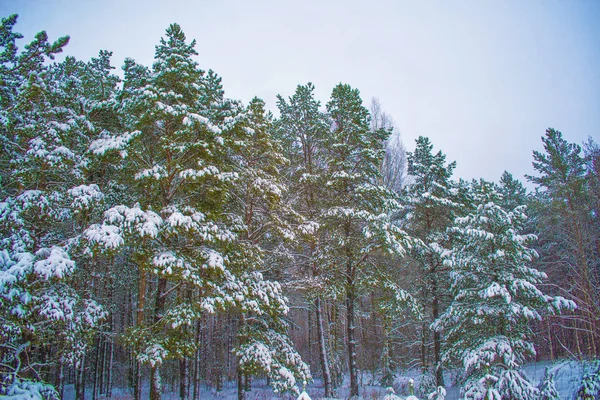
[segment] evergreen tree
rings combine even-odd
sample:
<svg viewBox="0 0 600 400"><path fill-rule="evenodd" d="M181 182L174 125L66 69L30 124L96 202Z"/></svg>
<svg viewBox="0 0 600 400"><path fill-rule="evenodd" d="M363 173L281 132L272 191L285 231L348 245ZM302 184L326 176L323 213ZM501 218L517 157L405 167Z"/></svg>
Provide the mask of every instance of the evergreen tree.
<svg viewBox="0 0 600 400"><path fill-rule="evenodd" d="M597 356L600 351L600 326L596 317L600 312L600 297L595 289L600 281L597 267L600 263L600 256L596 245L598 241L597 216L594 210L594 200L590 186L593 182L594 173L586 174L586 160L579 145L567 142L559 131L549 128L542 140L545 152L534 151L533 165L539 176L526 176L530 181L538 185L540 190L536 207L537 212L536 221L539 236L550 245L545 253L548 260L560 260L561 270L559 274L563 277L571 277L576 288L572 292L577 300L582 320L577 329L586 329L587 349L582 350L580 343L580 333L576 331L577 352L580 356L583 351L592 356ZM565 266L573 270L564 271Z"/></svg>
<svg viewBox="0 0 600 400"><path fill-rule="evenodd" d="M74 118L78 104L61 101L52 71L57 67L49 67L43 62L60 52L68 41L68 36L49 44L46 32L39 32L20 54L14 40L22 36L12 31L18 17L14 15L2 20L0 27L0 79L3 105L0 117L1 164L0 241L0 337L0 369L4 378L0 385L0 394L27 393L51 398L57 394L52 388L33 381L59 380L63 365L81 367L90 340L106 313L100 305L89 297L90 293L78 291L73 275L82 264L76 249L78 228L73 222L92 203L102 197L96 185L86 185L87 145L96 131L85 115Z"/></svg>
<svg viewBox="0 0 600 400"><path fill-rule="evenodd" d="M328 148L325 162L328 167L326 184L328 191L324 213L324 229L328 239L322 250L322 262L324 267L333 271L345 297L346 303L347 350L350 378L350 397L358 396L357 364L356 307L357 298L365 287L374 284L372 256L379 251L403 255L407 237L404 232L392 223L389 217L399 206L392 192L379 185L380 179L379 169L384 153L383 144L391 132L384 130L371 132L369 128L369 113L362 103L359 91L344 84L339 84L333 90L327 109L332 122L332 127L326 141Z"/></svg>
<svg viewBox="0 0 600 400"><path fill-rule="evenodd" d="M285 175L289 183L289 204L298 214L300 221L297 231L296 247L300 251L294 257L296 285L303 289L314 303L321 369L326 397L333 397L333 385L340 380L335 378L340 376L339 360L333 349L327 347L328 340L323 315L326 302L327 286L327 271L320 265L319 256L321 247L322 205L324 194L323 187L325 170L324 157L324 142L328 127L325 114L319 110L320 104L314 97L314 86L310 83L297 86L296 92L287 101L278 95L278 107L281 115L277 123L277 131L290 162L285 171Z"/></svg>
<svg viewBox="0 0 600 400"><path fill-rule="evenodd" d="M113 251L118 247L125 246L139 270L136 325L127 335L129 345L135 352L139 363L151 366L151 399L160 399L161 387L160 366L168 359L179 359L185 371L187 358L194 352L196 344L192 333L195 322L203 315L234 308L248 314L269 316L273 322L288 309L278 283L265 280L254 260L244 258L255 249L251 238L238 236L244 229L244 217L229 211L228 204L236 193L234 188L240 176L232 163L227 161L226 137L233 134L245 116L232 101L224 99L220 79L213 73L205 74L193 59L195 40L188 44L178 24L172 24L156 49L155 62L151 72L128 60L120 110L127 132L103 137L92 143L91 148L97 154L120 154L123 158L123 183L132 193L129 204L119 204L106 211L103 223L91 226L86 232L86 237L104 251ZM272 340L282 356L294 354L284 336L274 337L281 329L264 340ZM294 384L287 376L279 376L287 390ZM139 366L135 397L141 397ZM295 360L288 361L304 372L302 362ZM261 172L244 169L243 173Z"/></svg>
<svg viewBox="0 0 600 400"><path fill-rule="evenodd" d="M288 162L281 154L280 144L273 137L272 115L265 112L263 100L255 98L249 104L231 138L232 164L238 177L232 191L233 205L231 211L241 218L234 253L229 253L232 268L238 268L245 280L262 280L262 273L275 277L282 275L277 269L285 243L295 240L294 230L288 219L295 214L283 202L283 196L287 189L279 176L279 170ZM287 336L288 324L280 317L287 312L287 308L270 312L243 309L241 317L240 345L236 352L240 359L239 363L240 371L246 374L264 373L269 377L269 381L276 393L288 390L298 391L296 382L305 382L310 379L309 368L301 359ZM243 398L242 378L241 373L238 377L238 398ZM277 283L275 289L280 290Z"/></svg>
<svg viewBox="0 0 600 400"><path fill-rule="evenodd" d="M424 370L427 364L426 355L431 333L429 325L439 317L444 310L443 298L447 293L448 288L447 269L443 264L443 256L446 247L450 246L447 229L461 207L457 200L457 193L451 178L456 162L446 164L446 156L440 151L433 155L433 146L428 138L420 136L416 141L415 151L408 154L408 172L412 180L405 190L406 206L406 228L412 237L420 239L411 250L411 255L418 267L420 285L418 289L423 309L427 310L427 316L423 324L421 335L421 363ZM433 331L433 342L435 386L444 386L441 359L442 344L440 332Z"/></svg>
<svg viewBox="0 0 600 400"><path fill-rule="evenodd" d="M591 364L591 371L590 371L583 375L580 386L576 394L575 400L593 400L597 399L600 394L600 362L596 361Z"/></svg>
<svg viewBox="0 0 600 400"><path fill-rule="evenodd" d="M450 231L458 243L451 251L445 254L445 264L452 268L451 277L452 303L435 324L435 328L444 330L447 346L444 356L446 362L462 363L466 380L463 393L466 399L475 399L484 397L533 399L538 397L538 391L521 372L520 367L527 358L536 353L531 341L530 321L541 319L540 311L557 312L564 308L574 308L575 304L563 298L546 296L537 287L547 275L528 266L538 254L527 246L536 236L521 234L526 218L523 205L507 212L497 204L502 200L491 183L481 181L475 196L477 208L465 217L456 219Z"/></svg>
<svg viewBox="0 0 600 400"><path fill-rule="evenodd" d="M561 399L555 386L554 378L554 374L550 372L548 367L546 367L544 375L538 387L540 400L556 400Z"/></svg>

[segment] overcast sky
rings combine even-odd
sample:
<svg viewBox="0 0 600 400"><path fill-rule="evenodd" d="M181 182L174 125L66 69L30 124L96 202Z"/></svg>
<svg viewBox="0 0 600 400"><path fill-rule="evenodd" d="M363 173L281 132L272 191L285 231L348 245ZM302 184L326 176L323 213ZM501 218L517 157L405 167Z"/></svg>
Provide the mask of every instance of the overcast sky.
<svg viewBox="0 0 600 400"><path fill-rule="evenodd" d="M420 135L428 136L436 147L458 162L456 175L468 179L482 177L496 181L505 169L520 178L531 172L532 149L542 150L541 137L548 126L561 130L568 141L582 143L590 136L598 141L600 134L600 0L530 1L505 0L467 1L236 1L198 0L194 1L60 0L0 0L0 15L19 14L17 29L29 41L39 30L46 30L52 40L67 34L72 37L65 53L86 61L103 49L114 51L113 63L119 70L126 56L151 66L155 47L170 22L180 23L189 40L197 39L198 61L202 69L214 69L222 78L227 97L248 101L255 96L263 98L271 109L276 109L276 95L291 96L298 84L314 82L318 99L325 105L334 86L341 81L360 89L365 105L378 96L383 109L392 116L408 150L414 149L414 139Z"/></svg>

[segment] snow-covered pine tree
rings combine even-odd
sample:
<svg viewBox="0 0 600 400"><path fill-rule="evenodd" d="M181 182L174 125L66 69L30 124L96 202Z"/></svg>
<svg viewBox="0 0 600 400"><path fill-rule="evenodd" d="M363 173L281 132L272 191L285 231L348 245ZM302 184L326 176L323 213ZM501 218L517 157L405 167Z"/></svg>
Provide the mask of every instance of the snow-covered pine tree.
<svg viewBox="0 0 600 400"><path fill-rule="evenodd" d="M443 256L446 247L450 247L449 238L446 231L461 208L454 185L451 179L456 162L446 164L446 155L439 151L433 154L433 145L427 137L420 136L416 141L415 152L408 152L408 174L411 179L404 191L406 224L406 228L411 236L420 239L411 250L410 254L417 265L420 278L416 282L423 282L418 287L418 297L422 303L422 309L426 310L421 333L421 363L424 371L428 363L426 359L427 347L431 340L431 332L429 326L443 313L445 305L443 299L447 294L449 288L448 277L448 268L443 265ZM442 341L440 333L433 331L433 373L435 377L435 384L432 389L438 386L444 386L441 361Z"/></svg>
<svg viewBox="0 0 600 400"><path fill-rule="evenodd" d="M322 268L319 260L321 216L321 202L323 198L324 168L324 140L328 130L326 114L319 110L320 104L314 97L314 86L309 83L297 87L295 93L287 100L278 95L278 106L281 116L276 122L278 136L283 144L286 155L290 161L288 166L282 170L282 175L287 178L289 191L288 202L302 220L298 227L293 265L295 269L292 273L296 280L296 285L306 292L308 298L313 300L315 313L321 372L324 384L325 397L333 397L333 386L341 379L333 379L341 376L340 365L337 355L328 346L329 340L324 319L327 289L326 278L327 271Z"/></svg>
<svg viewBox="0 0 600 400"><path fill-rule="evenodd" d="M86 232L88 239L105 251L125 245L139 271L136 325L129 333L128 338L139 362L151 364L151 399L161 398L160 365L168 358L186 358L193 350L189 327L204 308L209 313L233 299L226 299L222 284L233 284L234 279L226 268L222 247L233 240L234 234L223 225L220 215L224 200L225 187L234 174L222 171L223 165L217 161L223 142L217 122L204 116L211 105L202 102L202 72L192 58L196 54L194 41L188 44L180 27L173 23L156 47L155 62L151 72L127 59L120 109L126 132L112 135L108 134L92 143L91 150L99 156L117 151L123 158L123 183L131 193L129 202L114 206L106 212L104 222L90 227ZM138 368L135 396L139 399L141 382ZM200 301L193 301L193 296L201 296Z"/></svg>
<svg viewBox="0 0 600 400"><path fill-rule="evenodd" d="M454 236L455 246L445 254L445 264L452 269L451 280L452 303L436 322L434 328L443 329L446 345L443 361L463 365L465 381L463 393L466 399L482 399L486 396L501 399L536 399L539 391L527 379L520 368L527 358L536 353L531 340L530 321L541 319L541 311L552 313L575 307L574 303L563 298L544 295L537 287L547 275L528 266L538 254L527 245L536 239L534 235L522 234L523 225L527 218L523 205L508 212L498 205L502 198L491 183L482 181L476 185L475 199L476 209L464 217L456 218L454 225L448 231Z"/></svg>
<svg viewBox="0 0 600 400"><path fill-rule="evenodd" d="M539 393L539 400L559 400L560 397L556 388L554 380L554 374L550 372L550 368L546 367L543 377L538 387Z"/></svg>
<svg viewBox="0 0 600 400"><path fill-rule="evenodd" d="M580 354L585 353L591 356L600 355L600 325L597 320L600 310L600 295L595 288L600 279L597 267L600 263L596 245L598 241L597 216L593 210L594 198L588 185L593 182L586 173L586 161L578 144L566 142L560 131L549 128L542 139L545 152L533 151L533 166L539 176L527 176L529 181L539 186L540 192L535 207L537 212L536 219L539 237L547 243L555 244L542 255L550 260L560 260L560 275L571 279L567 284L576 285L571 294L577 299L578 313L581 317L574 332L577 347L576 352ZM587 341L587 349L582 345Z"/></svg>
<svg viewBox="0 0 600 400"><path fill-rule="evenodd" d="M582 378L579 389L577 391L575 399L578 400L596 400L600 395L600 361L596 360L591 363L589 372L585 373Z"/></svg>
<svg viewBox="0 0 600 400"><path fill-rule="evenodd" d="M76 215L96 201L101 194L95 185L86 185L87 145L95 133L85 116L73 118L80 105L62 101L52 72L57 66L49 67L43 62L60 52L68 41L68 36L49 44L46 32L39 32L20 54L14 41L22 35L12 32L17 16L2 19L0 26L0 76L3 106L0 112L0 139L2 147L2 171L0 213L0 321L0 333L4 339L0 346L1 369L4 379L0 385L0 394L43 390L45 396L52 396L53 389L28 381L53 379L61 386L62 365L75 365L82 368L86 349L96 327L106 314L96 302L77 292L73 276L77 265L73 248L77 234Z"/></svg>
<svg viewBox="0 0 600 400"><path fill-rule="evenodd" d="M391 132L385 130L371 131L369 127L369 112L362 104L359 91L345 84L339 84L334 88L327 108L332 124L331 130L326 139L328 150L326 155L327 175L326 185L328 192L324 202L324 230L327 240L322 249L322 266L332 272L338 288L346 301L347 352L350 378L350 397L358 397L357 352L358 339L356 335L356 302L363 289L374 284L372 256L380 251L404 255L408 235L391 222L390 215L400 207L393 193L380 185L380 167L384 154L383 144Z"/></svg>
<svg viewBox="0 0 600 400"><path fill-rule="evenodd" d="M261 281L265 275L272 277L281 276L281 251L285 252L285 244L295 240L294 228L289 220L294 214L283 201L287 189L281 180L280 171L288 162L282 155L280 145L273 137L273 116L265 111L263 101L255 97L242 113L236 126L226 141L237 178L227 210L240 218L239 227L235 231L237 238L235 245L229 250L230 268L245 280ZM258 310L241 308L240 319L239 346L235 351L239 358L238 387L238 399L243 399L245 391L242 384L242 374L250 375L260 373L267 375L275 392L292 391L299 393L296 383L310 380L309 367L303 362L287 336L288 325L281 317L287 313L287 307L268 310L264 307ZM278 283L273 283L274 292L281 291ZM280 298L279 303L283 306L286 300Z"/></svg>
<svg viewBox="0 0 600 400"><path fill-rule="evenodd" d="M234 102L224 99L220 79L212 72L205 74L193 59L195 42L188 43L179 25L172 24L156 48L155 61L151 71L137 65L131 60L127 60L120 110L125 132L99 138L89 146L95 154L122 158L121 183L128 188L127 203L118 204L105 212L103 223L91 226L85 233L98 250L109 251L123 247L138 268L137 308L136 325L127 335L129 345L135 353L139 363L149 364L151 368L151 399L160 399L161 387L160 367L166 359L184 360L193 353L197 345L192 333L195 322L203 315L234 308L250 315L269 315L274 319L285 312L287 307L279 285L264 278L255 265L248 265L238 258L242 256L236 234L243 230L243 219L229 208L239 176L228 156L225 137L233 134L246 116ZM282 336L269 338L284 356L294 353L286 347L289 343ZM135 398L141 397L139 367ZM288 364L302 367L301 361L293 360ZM179 365L185 369L185 362Z"/></svg>

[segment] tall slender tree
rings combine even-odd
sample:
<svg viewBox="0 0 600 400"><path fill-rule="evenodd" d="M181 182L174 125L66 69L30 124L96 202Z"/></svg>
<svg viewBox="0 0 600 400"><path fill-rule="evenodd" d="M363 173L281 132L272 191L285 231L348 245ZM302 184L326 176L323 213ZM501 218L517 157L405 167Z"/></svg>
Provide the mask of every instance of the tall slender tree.
<svg viewBox="0 0 600 400"><path fill-rule="evenodd" d="M536 217L539 236L546 242L557 244L546 253L547 258L560 260L563 267L569 268L569 273L562 275L572 277L576 290L574 294L583 320L583 326L576 326L576 334L579 351L595 357L600 351L600 296L595 289L600 281L597 265L600 265L600 257L597 246L598 242L597 217L593 211L594 203L590 184L594 182L595 173L586 174L586 161L580 145L567 142L559 131L549 128L542 140L545 152L534 151L533 165L539 176L526 176L530 181L538 185L541 191L536 207L538 211ZM582 351L579 343L579 334L577 330L587 331L587 348Z"/></svg>
<svg viewBox="0 0 600 400"><path fill-rule="evenodd" d="M416 141L415 152L408 152L408 172L411 180L405 189L406 209L407 217L406 228L413 237L420 239L411 250L410 254L416 265L419 276L418 290L423 309L427 311L422 323L421 338L421 362L423 370L427 369L426 355L428 351L428 345L433 335L433 371L437 386L444 386L441 360L442 340L439 332L431 331L429 326L443 313L449 288L448 269L443 262L444 249L450 246L450 239L446 231L460 211L461 206L454 183L451 179L456 162L446 164L446 155L441 152L433 153L433 146L429 139L421 136Z"/></svg>
<svg viewBox="0 0 600 400"><path fill-rule="evenodd" d="M324 160L324 142L328 129L326 115L319 110L320 104L314 97L314 86L310 83L297 87L296 92L287 101L282 96L278 96L278 107L281 115L277 123L278 134L287 152L290 162L286 174L289 181L289 203L296 211L301 219L297 231L298 254L294 256L294 264L300 266L294 273L304 289L313 300L316 320L320 362L326 397L333 397L332 363L331 358L337 356L327 349L327 333L324 320L326 273L319 261L319 254L321 246L321 227L323 222L321 216L321 203L324 197L323 187L325 167Z"/></svg>
<svg viewBox="0 0 600 400"><path fill-rule="evenodd" d="M362 104L359 91L345 84L339 84L333 90L327 109L333 125L326 141L328 148L326 157L328 194L325 201L324 228L329 241L323 246L322 264L335 273L335 278L341 285L341 292L345 296L346 310L346 334L348 363L350 378L350 397L358 397L358 384L356 320L357 299L366 286L373 283L373 255L380 251L404 254L407 237L403 231L391 222L390 215L399 205L392 192L380 185L380 167L384 154L383 144L391 132L384 129L373 132L369 129L369 112Z"/></svg>

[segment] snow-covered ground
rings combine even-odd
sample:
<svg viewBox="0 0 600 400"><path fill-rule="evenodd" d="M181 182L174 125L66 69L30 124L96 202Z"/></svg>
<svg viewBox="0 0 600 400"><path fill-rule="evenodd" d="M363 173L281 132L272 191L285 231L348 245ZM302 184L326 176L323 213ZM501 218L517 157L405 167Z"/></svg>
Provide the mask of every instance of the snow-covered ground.
<svg viewBox="0 0 600 400"><path fill-rule="evenodd" d="M545 368L549 367L551 372L555 373L555 383L562 400L570 400L574 398L574 394L580 382L584 367L580 363L573 361L563 361L555 363L545 362L527 364L524 368L529 378L538 384L544 375ZM292 400L297 398L289 394L274 394L263 380L254 380L252 386L252 390L247 393L247 400ZM235 382L227 382L221 392L217 392L213 389L203 386L201 392L201 400L236 399L237 395ZM371 374L364 373L360 393L362 399L383 399L386 393L385 389L372 383ZM419 384L420 378L418 370L412 370L402 373L398 373L394 385L396 392L399 396L407 396L408 379L414 379L416 388ZM306 390L313 400L322 399L323 393L323 387L321 379L315 379ZM445 381L448 385L446 400L454 400L459 399L459 388L453 386L453 376L449 373L445 373ZM111 399L132 399L132 389L123 389L115 388ZM348 398L349 384L347 376L342 386L336 390L336 398L343 399ZM75 400L73 385L70 385L65 388L64 400ZM164 400L178 399L177 392L163 394ZM144 389L142 398L149 398L147 385ZM91 399L91 390L87 389L85 397Z"/></svg>

